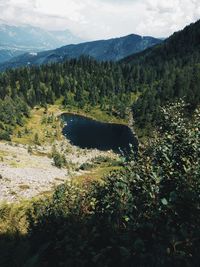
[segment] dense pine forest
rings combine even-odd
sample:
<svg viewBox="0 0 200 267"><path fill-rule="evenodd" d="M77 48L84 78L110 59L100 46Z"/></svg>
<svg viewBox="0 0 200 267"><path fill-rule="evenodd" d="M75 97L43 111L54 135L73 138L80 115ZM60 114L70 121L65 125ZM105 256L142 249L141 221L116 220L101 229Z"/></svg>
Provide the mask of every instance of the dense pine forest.
<svg viewBox="0 0 200 267"><path fill-rule="evenodd" d="M82 108L87 105L94 106L100 106L100 109L124 119L127 113L127 107L133 107L134 119L138 128L151 128L159 118L159 107L169 101L181 98L185 99L190 105L191 110L196 108L200 101L200 64L189 64L183 67L179 66L176 62L170 63L163 63L162 68L156 67L150 67L147 65L140 65L106 62L100 63L92 59L83 57L83 58L44 66L11 70L1 74L0 81L1 87L0 94L1 98L0 107L1 112L0 118L2 131L1 136L2 139L9 139L9 136L12 132L12 126L23 123L23 115L28 117L28 110L36 105L54 104L55 100L63 97L63 106L76 106ZM136 103L131 100L140 95Z"/></svg>
<svg viewBox="0 0 200 267"><path fill-rule="evenodd" d="M108 62L98 62L88 57L84 57L67 61L63 63L58 63L36 67L29 67L13 70L9 70L0 75L0 108L3 112L0 113L1 128L4 128L3 137L7 137L11 131L12 125L18 124L22 123L22 115L28 116L28 106L32 108L37 104L42 105L50 104L54 103L56 99L63 97L63 105L76 106L82 108L88 104L92 106L100 105L101 109L114 114L123 118L126 116L126 107L130 107L133 104L131 100L133 95L140 95L138 101L133 105L134 119L139 128L151 128L155 121L159 119L159 107L168 102L178 99L183 98L190 104L190 108L194 110L200 102L200 57L199 42L200 34L199 29L200 23L199 21L194 24L185 28L183 31L176 33L164 42L164 43L132 57L129 57L118 63ZM15 112L11 112L14 108Z"/></svg>
<svg viewBox="0 0 200 267"><path fill-rule="evenodd" d="M99 62L87 57L46 65L10 70L0 74L0 139L9 140L15 125L23 125L23 118L29 116L29 110L37 105L46 106L61 98L63 106L76 106L81 109L85 106L96 106L114 116L125 117L131 107L136 127L145 133L150 139L140 146L137 159L133 153L121 159L122 169L112 173L100 182L85 183L81 186L70 182L58 187L51 198L36 202L26 210L27 234L21 235L17 229L11 230L12 234L1 237L0 244L7 266L32 266L37 267L50 266L97 266L101 267L120 266L199 266L200 258L200 158L200 48L200 20L167 39L164 43L116 63L108 62ZM9 208L0 209L0 215L5 218L9 212ZM10 260L7 251L14 256Z"/></svg>
<svg viewBox="0 0 200 267"><path fill-rule="evenodd" d="M29 68L25 68L13 70L9 70L1 75L0 79L1 89L0 91L1 97L0 109L2 110L0 120L2 122L1 127L4 131L1 137L9 136L12 130L12 126L22 123L22 115L28 116L28 109L32 108L36 105L40 105L44 106L48 104L53 104L57 99L62 98L62 102L64 106L76 106L82 108L87 105L94 106L99 105L101 109L122 118L126 117L126 108L131 105L131 97L139 91L138 85L133 82L137 79L138 72L134 70L129 74L126 69L115 63L109 62L101 63L89 58L84 57L77 60L75 59L62 63Z"/></svg>

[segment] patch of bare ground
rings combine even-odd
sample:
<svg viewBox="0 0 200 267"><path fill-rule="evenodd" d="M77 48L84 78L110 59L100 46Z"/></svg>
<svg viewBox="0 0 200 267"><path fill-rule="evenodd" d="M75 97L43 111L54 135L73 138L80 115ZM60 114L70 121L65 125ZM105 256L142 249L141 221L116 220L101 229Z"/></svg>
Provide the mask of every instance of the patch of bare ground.
<svg viewBox="0 0 200 267"><path fill-rule="evenodd" d="M111 157L111 158L116 157L112 152L103 152L96 150L86 150L80 149L69 144L67 140L54 142L54 146L56 149L64 154L67 162L67 167L60 169L54 166L51 156L52 146L33 146L30 154L30 146L11 143L0 142L0 201L12 202L16 202L22 199L26 199L34 197L43 193L51 191L56 186L75 176L79 175L84 173L78 169L84 163L89 162L96 157L100 156Z"/></svg>

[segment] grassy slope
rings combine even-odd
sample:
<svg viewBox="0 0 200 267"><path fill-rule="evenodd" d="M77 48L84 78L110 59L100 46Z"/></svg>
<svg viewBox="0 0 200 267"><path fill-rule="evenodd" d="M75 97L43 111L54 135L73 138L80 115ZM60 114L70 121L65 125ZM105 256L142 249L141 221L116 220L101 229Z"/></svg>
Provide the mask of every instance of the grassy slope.
<svg viewBox="0 0 200 267"><path fill-rule="evenodd" d="M42 117L45 116L44 112L44 108L36 108L31 111L31 117L27 119L26 120L23 127L18 126L15 130L12 137L12 142L16 142L16 143L33 145L34 143L34 138L36 133L38 134L39 138L39 142L42 144L46 143L49 144L53 143L54 139L61 140L61 129L60 122L59 120L55 118L53 123L46 124L42 124ZM46 116L50 116L51 115L51 111L49 109L46 115ZM18 132L20 131L22 136L20 137L19 138ZM28 133L25 133L26 128L28 131Z"/></svg>

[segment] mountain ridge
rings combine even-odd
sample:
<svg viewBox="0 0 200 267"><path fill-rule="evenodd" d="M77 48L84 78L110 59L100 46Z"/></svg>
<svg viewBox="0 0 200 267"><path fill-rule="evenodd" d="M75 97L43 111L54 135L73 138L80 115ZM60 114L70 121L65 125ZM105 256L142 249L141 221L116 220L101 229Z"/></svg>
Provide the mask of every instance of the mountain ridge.
<svg viewBox="0 0 200 267"><path fill-rule="evenodd" d="M117 61L133 53L137 53L151 46L153 46L162 42L162 40L153 37L147 36L142 36L134 34L129 34L129 35L121 37L104 40L99 40L87 42L76 44L67 45L53 50L45 51L41 52L34 56L33 56L28 53L21 56L15 58L5 64L0 66L1 69L31 65L37 65L55 62L59 62L65 59L77 58L83 55L92 57L99 61Z"/></svg>

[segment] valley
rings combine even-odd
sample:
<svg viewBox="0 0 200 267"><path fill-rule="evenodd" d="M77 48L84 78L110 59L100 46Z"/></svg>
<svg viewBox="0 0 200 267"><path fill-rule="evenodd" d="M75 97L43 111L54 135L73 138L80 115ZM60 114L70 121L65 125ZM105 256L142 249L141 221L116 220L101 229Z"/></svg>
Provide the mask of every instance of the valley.
<svg viewBox="0 0 200 267"><path fill-rule="evenodd" d="M80 43L84 40L73 34L68 30L58 31L48 31L39 27L32 26L27 24L17 26L9 25L5 23L0 21L0 63L6 62L17 56L27 53L30 55L32 55L40 51L54 49L62 46L68 44Z"/></svg>

